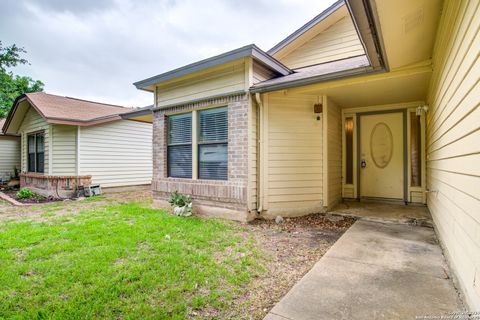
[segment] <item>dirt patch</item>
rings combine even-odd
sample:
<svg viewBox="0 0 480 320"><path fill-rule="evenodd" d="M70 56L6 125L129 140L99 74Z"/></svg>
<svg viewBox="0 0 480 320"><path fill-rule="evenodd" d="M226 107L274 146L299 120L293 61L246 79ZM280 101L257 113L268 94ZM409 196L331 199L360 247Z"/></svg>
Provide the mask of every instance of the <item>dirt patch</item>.
<svg viewBox="0 0 480 320"><path fill-rule="evenodd" d="M273 307L313 266L356 220L352 218L326 215L322 214L314 214L305 217L285 219L283 224L277 225L275 221L257 220L245 226L244 236L253 235L260 253L266 257L265 265L258 266L265 269L262 275L255 278L246 289L244 295L235 300L226 314L216 314L209 309L198 313L203 317L209 317L239 319L262 319Z"/></svg>

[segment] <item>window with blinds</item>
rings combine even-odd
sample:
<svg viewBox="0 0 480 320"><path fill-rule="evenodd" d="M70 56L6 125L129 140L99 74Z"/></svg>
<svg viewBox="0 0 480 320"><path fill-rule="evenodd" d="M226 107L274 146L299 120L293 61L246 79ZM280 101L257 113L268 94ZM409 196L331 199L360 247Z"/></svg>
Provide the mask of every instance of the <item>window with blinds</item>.
<svg viewBox="0 0 480 320"><path fill-rule="evenodd" d="M227 107L221 107L198 111L198 173L200 179L221 180L228 180L228 114Z"/></svg>
<svg viewBox="0 0 480 320"><path fill-rule="evenodd" d="M33 172L44 173L44 132L39 133L29 134L27 137L28 147L27 145L28 153L28 171Z"/></svg>
<svg viewBox="0 0 480 320"><path fill-rule="evenodd" d="M192 178L192 113L187 113L185 114L173 115L168 117L168 131L167 154L167 163L168 175L169 177Z"/></svg>

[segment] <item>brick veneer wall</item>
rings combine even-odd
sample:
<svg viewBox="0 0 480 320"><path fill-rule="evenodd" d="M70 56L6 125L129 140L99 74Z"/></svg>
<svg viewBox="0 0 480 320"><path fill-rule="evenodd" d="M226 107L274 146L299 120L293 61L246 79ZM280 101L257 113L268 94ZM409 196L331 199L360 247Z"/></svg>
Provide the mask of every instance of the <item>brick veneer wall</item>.
<svg viewBox="0 0 480 320"><path fill-rule="evenodd" d="M194 210L196 205L217 207L238 211L238 215L247 214L248 156L248 113L250 100L248 94L242 94L219 98L172 107L154 112L153 133L153 176L152 187L155 200L166 200L171 192L177 190L181 193L191 195L194 201ZM167 178L167 114L172 112L187 111L214 105L226 105L228 109L228 181L175 178Z"/></svg>

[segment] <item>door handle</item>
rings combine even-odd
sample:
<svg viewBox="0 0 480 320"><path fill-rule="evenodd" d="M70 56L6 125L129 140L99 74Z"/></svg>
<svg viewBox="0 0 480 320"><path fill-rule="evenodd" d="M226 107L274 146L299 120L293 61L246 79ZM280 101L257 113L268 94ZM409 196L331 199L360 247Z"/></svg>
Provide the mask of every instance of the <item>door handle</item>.
<svg viewBox="0 0 480 320"><path fill-rule="evenodd" d="M366 161L367 160L363 159L361 161L361 168L366 168Z"/></svg>

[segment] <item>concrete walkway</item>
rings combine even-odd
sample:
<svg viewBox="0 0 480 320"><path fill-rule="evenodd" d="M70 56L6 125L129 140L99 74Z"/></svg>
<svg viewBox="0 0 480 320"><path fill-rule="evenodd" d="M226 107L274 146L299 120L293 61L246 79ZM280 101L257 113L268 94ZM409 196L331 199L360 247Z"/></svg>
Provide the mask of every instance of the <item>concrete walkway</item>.
<svg viewBox="0 0 480 320"><path fill-rule="evenodd" d="M464 310L448 274L447 267L433 230L429 228L399 224L364 221L357 221L296 285L286 295L270 312L265 318L266 320L335 319L416 319L416 316L433 316Z"/></svg>
<svg viewBox="0 0 480 320"><path fill-rule="evenodd" d="M422 226L428 226L433 227L433 223L429 212L426 206L399 203L372 201L345 201L340 203L328 213L334 215L349 216L364 220L380 222L389 222L410 224Z"/></svg>

